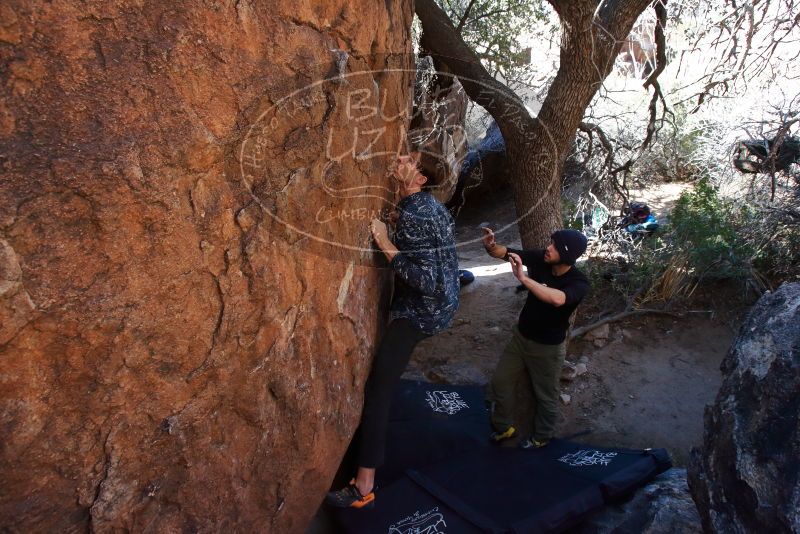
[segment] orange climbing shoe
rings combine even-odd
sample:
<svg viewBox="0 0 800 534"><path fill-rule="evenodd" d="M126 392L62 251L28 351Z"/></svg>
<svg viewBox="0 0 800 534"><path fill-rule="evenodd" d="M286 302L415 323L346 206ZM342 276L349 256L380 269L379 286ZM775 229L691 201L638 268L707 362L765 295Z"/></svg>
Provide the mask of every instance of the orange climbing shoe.
<svg viewBox="0 0 800 534"><path fill-rule="evenodd" d="M328 492L325 501L330 506L342 508L370 508L374 506L375 497L374 492L370 492L366 495L362 495L355 484L355 480L351 480L348 486L339 490Z"/></svg>

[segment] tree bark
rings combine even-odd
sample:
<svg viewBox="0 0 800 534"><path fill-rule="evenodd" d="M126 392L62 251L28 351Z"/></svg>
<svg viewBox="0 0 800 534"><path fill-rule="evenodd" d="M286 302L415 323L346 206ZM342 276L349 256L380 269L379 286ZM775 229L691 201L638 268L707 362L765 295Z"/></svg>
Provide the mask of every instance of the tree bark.
<svg viewBox="0 0 800 534"><path fill-rule="evenodd" d="M524 248L540 248L546 245L552 232L562 226L561 207L561 179L565 158L588 105L613 67L614 61L638 16L649 4L649 0L608 1L598 10L598 0L550 0L562 23L561 53L559 70L537 117L531 117L520 99L507 87L492 77L458 34L446 14L431 0L416 0L416 11L422 23L424 35L423 46L448 66L461 82L471 99L486 109L497 122L505 139L520 234Z"/></svg>

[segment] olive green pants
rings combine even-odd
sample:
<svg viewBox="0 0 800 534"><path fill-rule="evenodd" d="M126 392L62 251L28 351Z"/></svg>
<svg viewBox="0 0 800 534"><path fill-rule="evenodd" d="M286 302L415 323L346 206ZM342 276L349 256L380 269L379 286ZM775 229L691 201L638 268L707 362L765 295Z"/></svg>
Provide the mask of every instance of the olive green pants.
<svg viewBox="0 0 800 534"><path fill-rule="evenodd" d="M506 346L493 375L489 390L489 400L493 402L492 421L495 430L502 432L514 424L514 402L516 394L516 385L522 372L527 370L531 383L536 403L534 414L532 437L537 440L546 440L551 438L554 433L558 414L558 396L560 375L566 352L565 342L557 345L544 345L523 337L515 324L512 338Z"/></svg>

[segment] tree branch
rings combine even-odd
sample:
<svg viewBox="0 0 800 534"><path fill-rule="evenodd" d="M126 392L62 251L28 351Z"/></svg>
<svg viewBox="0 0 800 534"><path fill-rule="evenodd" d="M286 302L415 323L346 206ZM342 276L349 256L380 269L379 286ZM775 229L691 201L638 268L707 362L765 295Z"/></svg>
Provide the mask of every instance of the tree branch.
<svg viewBox="0 0 800 534"><path fill-rule="evenodd" d="M605 0L600 7L597 13L597 17L608 29L617 28L620 26L629 28L638 17L650 4L653 0ZM627 31L625 35L617 36L621 40L627 36Z"/></svg>
<svg viewBox="0 0 800 534"><path fill-rule="evenodd" d="M582 121L579 126L580 130L590 135L596 133L601 144L606 152L606 157L604 162L604 166L607 170L607 174L610 178L612 187L622 199L622 210L628 204L629 198L629 193L624 192L616 177L619 172L624 172L628 171L633 162L630 158L626 163L616 168L613 167L614 163L614 148L610 140L603 130L598 125Z"/></svg>
<svg viewBox="0 0 800 534"><path fill-rule="evenodd" d="M522 101L512 90L492 77L484 67L475 53L465 43L456 30L446 13L432 0L416 0L415 9L423 28L422 46L433 55L435 59L444 63L458 78L468 96L492 115L505 135L514 132L521 132L533 121Z"/></svg>
<svg viewBox="0 0 800 534"><path fill-rule="evenodd" d="M580 337L604 324L621 320L631 316L645 314L660 314L680 318L683 316L673 312L655 309L629 309L624 311L597 321L597 322L572 330L569 336L570 340Z"/></svg>
<svg viewBox="0 0 800 534"><path fill-rule="evenodd" d="M651 99L648 107L649 111L649 119L646 131L646 135L640 149L642 151L647 148L655 136L656 130L657 114L658 108L657 104L661 100L664 111L662 115L662 122L667 112L667 106L666 101L662 93L659 82L657 80L653 80L651 84L654 90L654 93Z"/></svg>
<svg viewBox="0 0 800 534"><path fill-rule="evenodd" d="M470 22L476 22L476 21L496 15L508 12L511 10L509 9L499 9L478 15L472 18Z"/></svg>
<svg viewBox="0 0 800 534"><path fill-rule="evenodd" d="M656 67L644 83L645 89L657 82L658 76L662 73L666 66L667 60L666 51L665 28L667 21L667 17L666 0L657 0L653 5L656 15L656 21L654 34L656 43Z"/></svg>
<svg viewBox="0 0 800 534"><path fill-rule="evenodd" d="M470 2L465 10L463 15L458 24L456 28L456 32L460 35L463 28L465 24L469 17L470 12L475 3L476 0L470 0Z"/></svg>
<svg viewBox="0 0 800 534"><path fill-rule="evenodd" d="M603 130L597 125L583 121L579 126L579 129L584 132L590 134L595 133L597 134L601 144L606 151L606 157L604 165L608 170L609 174L612 171L614 150L612 144Z"/></svg>
<svg viewBox="0 0 800 534"><path fill-rule="evenodd" d="M657 105L660 99L666 113L667 106L666 101L663 95L658 81L658 77L664 70L667 62L666 51L665 27L667 22L667 17L666 0L658 0L652 5L656 13L655 35L656 47L656 67L644 83L644 88L653 87L654 92L649 105L649 119L646 131L646 135L641 148L645 149L650 143L654 137L656 132L657 112Z"/></svg>

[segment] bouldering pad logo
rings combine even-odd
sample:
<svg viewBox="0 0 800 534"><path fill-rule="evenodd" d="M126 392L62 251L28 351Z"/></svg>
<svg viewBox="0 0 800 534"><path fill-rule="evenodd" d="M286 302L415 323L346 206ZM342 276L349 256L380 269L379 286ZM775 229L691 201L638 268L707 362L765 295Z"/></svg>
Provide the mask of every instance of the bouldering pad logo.
<svg viewBox="0 0 800 534"><path fill-rule="evenodd" d="M443 514L439 512L438 507L434 508L424 513L417 511L412 515L401 520L394 524L390 525L387 534L445 534L446 523Z"/></svg>
<svg viewBox="0 0 800 534"><path fill-rule="evenodd" d="M426 394L426 401L434 412L452 415L464 409L469 407L467 403L461 399L457 392L437 391L428 391Z"/></svg>
<svg viewBox="0 0 800 534"><path fill-rule="evenodd" d="M559 461L573 467L583 467L600 465L605 466L609 465L617 454L616 452L603 452L596 450L580 450L576 452L559 457Z"/></svg>

